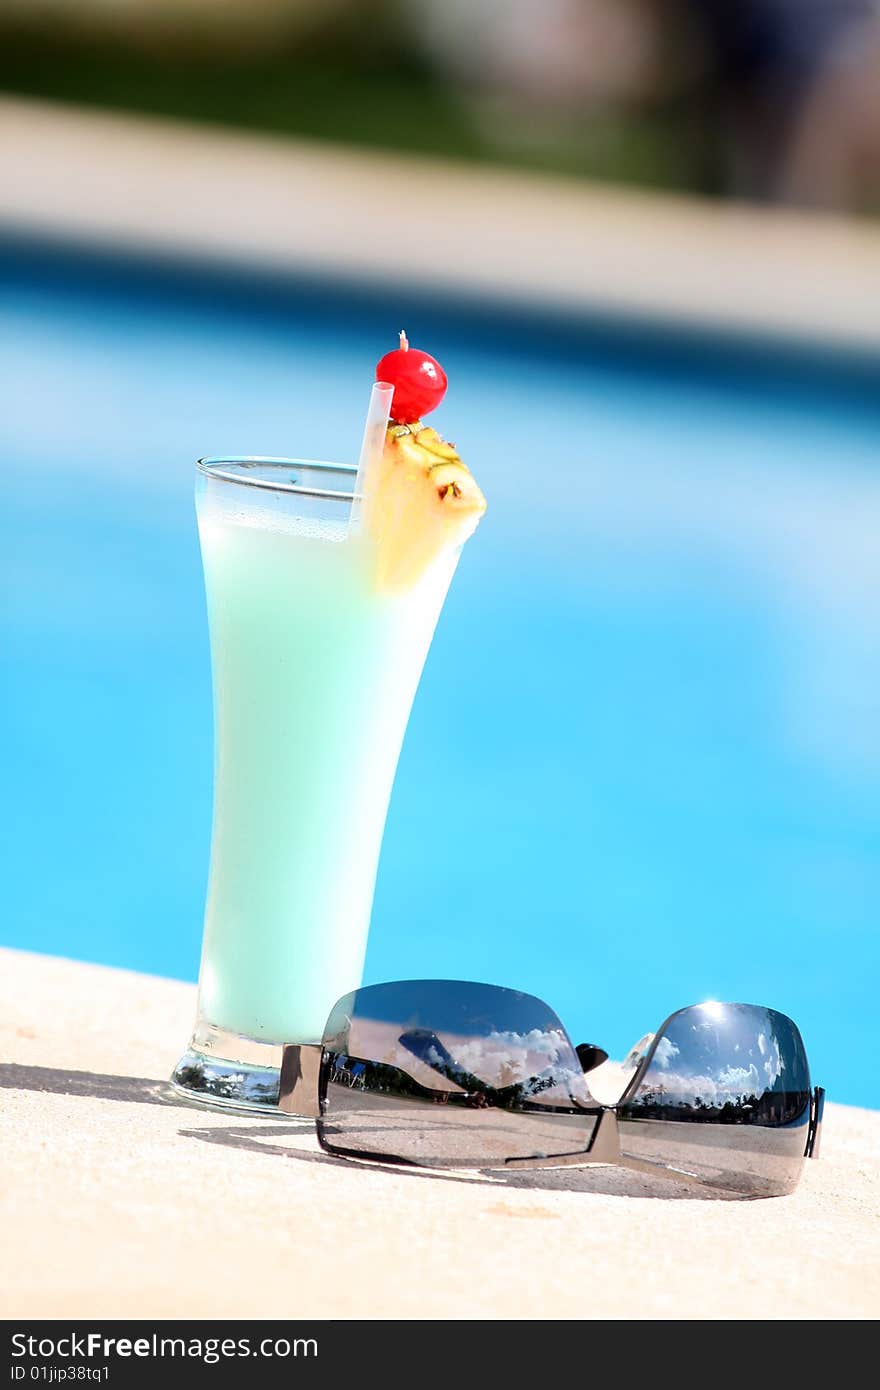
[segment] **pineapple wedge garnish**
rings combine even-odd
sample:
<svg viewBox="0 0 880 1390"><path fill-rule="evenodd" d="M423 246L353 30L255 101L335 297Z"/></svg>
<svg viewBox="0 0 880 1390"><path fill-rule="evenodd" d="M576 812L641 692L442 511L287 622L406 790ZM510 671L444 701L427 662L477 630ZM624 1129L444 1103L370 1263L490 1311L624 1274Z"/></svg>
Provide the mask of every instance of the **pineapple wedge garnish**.
<svg viewBox="0 0 880 1390"><path fill-rule="evenodd" d="M458 549L472 534L486 509L486 499L453 445L444 440L435 430L417 421L404 425L392 422L388 427L381 463L370 482L364 500L364 527L377 546L377 585L384 590L400 590L411 588L442 554Z"/></svg>

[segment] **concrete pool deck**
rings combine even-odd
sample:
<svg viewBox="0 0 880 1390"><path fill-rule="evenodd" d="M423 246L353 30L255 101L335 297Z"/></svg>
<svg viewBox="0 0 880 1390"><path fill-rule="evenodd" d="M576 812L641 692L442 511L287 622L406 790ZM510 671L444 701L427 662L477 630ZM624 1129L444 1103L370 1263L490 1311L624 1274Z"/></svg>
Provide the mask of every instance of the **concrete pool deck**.
<svg viewBox="0 0 880 1390"><path fill-rule="evenodd" d="M603 1168L498 1176L447 1176L347 1163L320 1154L310 1124L218 1115L174 1102L163 1085L192 1024L195 990L188 984L4 949L0 953L0 1219L4 1233L0 1266L0 1305L6 1318L103 1317L535 1318L868 1319L880 1314L880 1113L828 1105L821 1161L807 1165L800 1188L788 1198L754 1202L700 1198L685 1188Z"/></svg>
<svg viewBox="0 0 880 1390"><path fill-rule="evenodd" d="M207 263L251 264L296 275L340 276L367 284L420 286L432 292L550 310L579 318L594 314L791 339L876 353L880 350L876 292L880 276L880 226L864 221L630 191L540 175L218 129L13 98L0 98L0 230L83 241L93 247L190 256Z"/></svg>

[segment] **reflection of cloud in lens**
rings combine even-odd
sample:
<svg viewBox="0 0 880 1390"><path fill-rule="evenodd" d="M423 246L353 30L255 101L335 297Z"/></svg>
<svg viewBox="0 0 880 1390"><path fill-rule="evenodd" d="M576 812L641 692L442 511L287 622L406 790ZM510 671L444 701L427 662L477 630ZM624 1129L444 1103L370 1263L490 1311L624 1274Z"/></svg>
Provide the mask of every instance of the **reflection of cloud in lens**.
<svg viewBox="0 0 880 1390"><path fill-rule="evenodd" d="M556 1082L567 1092L579 1095L586 1092L582 1073L567 1038L561 1030L534 1029L528 1032L496 1031L483 1037L457 1038L442 1033L440 1040L450 1056L455 1067L473 1074L489 1085L500 1088L524 1082L554 1068ZM409 1073L426 1084L433 1085L446 1067L441 1050L429 1045L421 1063L403 1046L395 1044L394 1048L385 1054L383 1060ZM431 1064L440 1070L432 1076ZM538 1087L538 1093L544 1095L544 1085Z"/></svg>
<svg viewBox="0 0 880 1390"><path fill-rule="evenodd" d="M766 1089L754 1064L747 1068L737 1067L727 1067L716 1076L666 1072L653 1077L649 1073L642 1088L643 1093L658 1092L664 1099L682 1101L694 1105L698 1099L704 1105L723 1105L725 1101L745 1095L760 1094Z"/></svg>
<svg viewBox="0 0 880 1390"><path fill-rule="evenodd" d="M757 1091L762 1088L757 1068L753 1064L748 1068L739 1068L733 1067L727 1068L720 1073L717 1079L717 1086L723 1090L733 1092L737 1094L749 1094Z"/></svg>
<svg viewBox="0 0 880 1390"><path fill-rule="evenodd" d="M786 1064L769 1018L761 1032L744 1025L735 1041L729 1035L719 1034L713 1026L677 1033L678 1044L665 1037L661 1039L640 1089L640 1095L650 1103L677 1103L723 1107L726 1102L736 1103L745 1098L760 1097L766 1092L781 1089Z"/></svg>
<svg viewBox="0 0 880 1390"><path fill-rule="evenodd" d="M521 1081L562 1058L569 1064L571 1060L570 1046L564 1034L559 1030L534 1029L525 1034L513 1031L497 1032L456 1044L454 1051L455 1061L461 1066L493 1084L506 1085Z"/></svg>
<svg viewBox="0 0 880 1390"><path fill-rule="evenodd" d="M764 1055L763 1068L766 1079L766 1085L771 1087L784 1069L784 1061L781 1055L777 1039L771 1035L768 1052L763 1033L759 1037L759 1048Z"/></svg>
<svg viewBox="0 0 880 1390"><path fill-rule="evenodd" d="M775 1039L771 1039L769 1053L761 1061L760 1068L753 1061L747 1066L726 1066L714 1075L689 1073L668 1070L668 1062L660 1059L657 1076L652 1076L653 1066L646 1077L643 1090L660 1092L666 1098L681 1100L693 1105L698 1099L704 1104L722 1104L727 1100L752 1095L760 1096L767 1090L772 1088L784 1065ZM659 1047L654 1060L659 1059Z"/></svg>
<svg viewBox="0 0 880 1390"><path fill-rule="evenodd" d="M667 1037L661 1037L657 1044L653 1059L660 1068L668 1068L673 1058L680 1054L680 1048Z"/></svg>

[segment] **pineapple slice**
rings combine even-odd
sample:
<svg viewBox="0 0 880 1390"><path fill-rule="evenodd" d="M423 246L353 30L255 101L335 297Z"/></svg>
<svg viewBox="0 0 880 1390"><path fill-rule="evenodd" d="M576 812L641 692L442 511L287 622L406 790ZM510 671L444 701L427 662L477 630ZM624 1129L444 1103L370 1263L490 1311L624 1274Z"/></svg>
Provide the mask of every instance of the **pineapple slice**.
<svg viewBox="0 0 880 1390"><path fill-rule="evenodd" d="M486 508L485 498L453 445L445 441L435 430L417 421L404 425L391 422L388 428L381 463L368 485L364 501L365 528L377 545L377 583L381 589L402 590L413 586L441 554L459 548L473 533Z"/></svg>

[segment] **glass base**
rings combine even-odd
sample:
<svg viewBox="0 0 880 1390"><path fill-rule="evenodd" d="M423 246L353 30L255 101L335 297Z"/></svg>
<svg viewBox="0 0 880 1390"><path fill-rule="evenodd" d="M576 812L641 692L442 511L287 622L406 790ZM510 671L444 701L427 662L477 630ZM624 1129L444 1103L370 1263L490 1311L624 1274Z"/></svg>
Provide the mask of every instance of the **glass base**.
<svg viewBox="0 0 880 1390"><path fill-rule="evenodd" d="M289 1122L291 1115L278 1109L282 1044L258 1042L201 1022L170 1078L175 1092L195 1103L227 1112L253 1114Z"/></svg>

